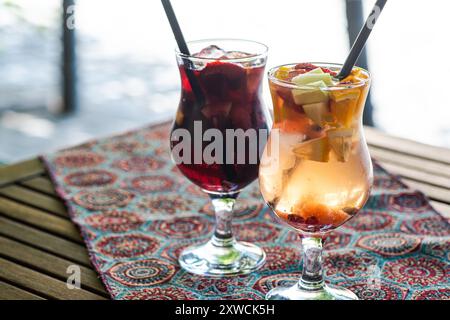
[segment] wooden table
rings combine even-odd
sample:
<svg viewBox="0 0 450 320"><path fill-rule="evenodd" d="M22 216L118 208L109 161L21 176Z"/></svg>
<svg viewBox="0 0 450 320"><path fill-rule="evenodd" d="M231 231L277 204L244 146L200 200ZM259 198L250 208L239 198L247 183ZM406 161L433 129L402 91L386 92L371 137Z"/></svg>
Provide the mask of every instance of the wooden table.
<svg viewBox="0 0 450 320"><path fill-rule="evenodd" d="M45 170L41 162L37 158L0 168L0 299L104 299L109 297L97 275L90 263L87 252L77 228L69 219L66 208L58 198ZM366 134L372 156L393 173L397 174L412 188L420 190L430 198L432 205L446 217L450 217L450 150L430 146L407 140L392 137L370 128L366 128ZM66 283L68 266L74 264L81 266L81 289L68 289Z"/></svg>

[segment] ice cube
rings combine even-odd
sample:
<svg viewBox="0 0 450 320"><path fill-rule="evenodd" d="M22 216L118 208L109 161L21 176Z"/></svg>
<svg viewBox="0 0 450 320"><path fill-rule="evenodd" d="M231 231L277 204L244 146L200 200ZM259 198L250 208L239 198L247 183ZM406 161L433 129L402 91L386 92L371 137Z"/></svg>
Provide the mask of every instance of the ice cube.
<svg viewBox="0 0 450 320"><path fill-rule="evenodd" d="M251 54L239 51L227 51L223 56L223 58L230 59L239 59L249 57L253 55Z"/></svg>
<svg viewBox="0 0 450 320"><path fill-rule="evenodd" d="M203 58L218 59L223 57L223 56L227 54L227 52L219 47L215 45L211 45L209 46L204 48L199 52L193 55L196 57L201 58Z"/></svg>
<svg viewBox="0 0 450 320"><path fill-rule="evenodd" d="M266 200L270 202L277 198L281 196L283 189L283 183L288 176L281 171L274 174L265 172L263 168L260 174L260 184L262 193L266 196Z"/></svg>
<svg viewBox="0 0 450 320"><path fill-rule="evenodd" d="M298 135L294 135L290 134L280 133L279 157L279 165L282 170L288 170L294 167L296 163L296 158L292 150L293 150L292 146L298 142L300 138Z"/></svg>
<svg viewBox="0 0 450 320"><path fill-rule="evenodd" d="M294 138L294 135L287 135L279 131L272 131L267 143L267 148L265 158L264 171L268 174L276 174L277 172L281 172L289 170L296 165L296 157L293 152L292 144L298 143L298 138Z"/></svg>

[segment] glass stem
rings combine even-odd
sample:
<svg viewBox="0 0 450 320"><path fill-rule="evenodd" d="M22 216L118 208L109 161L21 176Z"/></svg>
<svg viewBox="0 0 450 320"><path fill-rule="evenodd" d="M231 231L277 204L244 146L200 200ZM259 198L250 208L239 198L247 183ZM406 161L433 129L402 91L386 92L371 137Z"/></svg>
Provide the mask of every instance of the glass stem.
<svg viewBox="0 0 450 320"><path fill-rule="evenodd" d="M233 211L236 200L238 193L234 194L216 195L210 195L212 201L212 205L215 212L216 223L215 228L214 234L211 241L213 245L220 247L228 247L233 245L235 240L232 231L232 225Z"/></svg>
<svg viewBox="0 0 450 320"><path fill-rule="evenodd" d="M302 237L303 257L303 270L301 278L299 281L298 286L303 290L315 291L323 289L324 284L323 276L322 255L322 239L318 237Z"/></svg>

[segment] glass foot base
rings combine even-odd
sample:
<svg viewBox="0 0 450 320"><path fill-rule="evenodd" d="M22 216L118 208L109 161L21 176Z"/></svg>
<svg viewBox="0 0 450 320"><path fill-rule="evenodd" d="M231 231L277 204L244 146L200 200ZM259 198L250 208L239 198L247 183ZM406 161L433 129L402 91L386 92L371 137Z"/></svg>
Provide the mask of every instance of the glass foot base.
<svg viewBox="0 0 450 320"><path fill-rule="evenodd" d="M347 289L341 287L337 287L330 285L325 285L322 289L310 291L301 289L298 285L295 285L291 287L278 287L273 289L266 294L266 299L269 300L359 300L357 296L351 291Z"/></svg>
<svg viewBox="0 0 450 320"><path fill-rule="evenodd" d="M256 245L244 242L237 242L234 240L225 240L213 239L205 244L198 246L189 247L182 252L179 258L179 262L182 268L191 273L204 276L216 277L229 276L248 274L258 269L264 264L266 256L264 251Z"/></svg>

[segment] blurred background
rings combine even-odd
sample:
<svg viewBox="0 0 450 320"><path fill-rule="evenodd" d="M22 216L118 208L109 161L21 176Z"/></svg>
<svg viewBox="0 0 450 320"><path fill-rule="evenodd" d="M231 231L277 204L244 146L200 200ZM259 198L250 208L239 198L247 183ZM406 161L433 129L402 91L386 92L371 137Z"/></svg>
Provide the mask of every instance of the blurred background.
<svg viewBox="0 0 450 320"><path fill-rule="evenodd" d="M0 163L12 162L95 138L116 133L168 118L174 114L178 102L179 78L173 51L175 42L159 0L77 0L74 7L70 7L73 1L57 0L0 0ZM366 122L388 133L439 146L450 147L450 98L446 82L450 67L445 61L450 55L450 45L445 22L450 8L450 1L431 0L422 5L406 0L389 1L368 42L366 60L364 56L360 63L367 63L373 77L371 96L372 112L367 113ZM374 0L280 0L276 1L238 0L217 1L213 0L171 0L187 40L222 37L251 39L265 43L270 47L269 67L284 63L306 61L344 62L350 42L373 6ZM63 30L63 4L69 8L68 16L75 19L75 30Z"/></svg>

